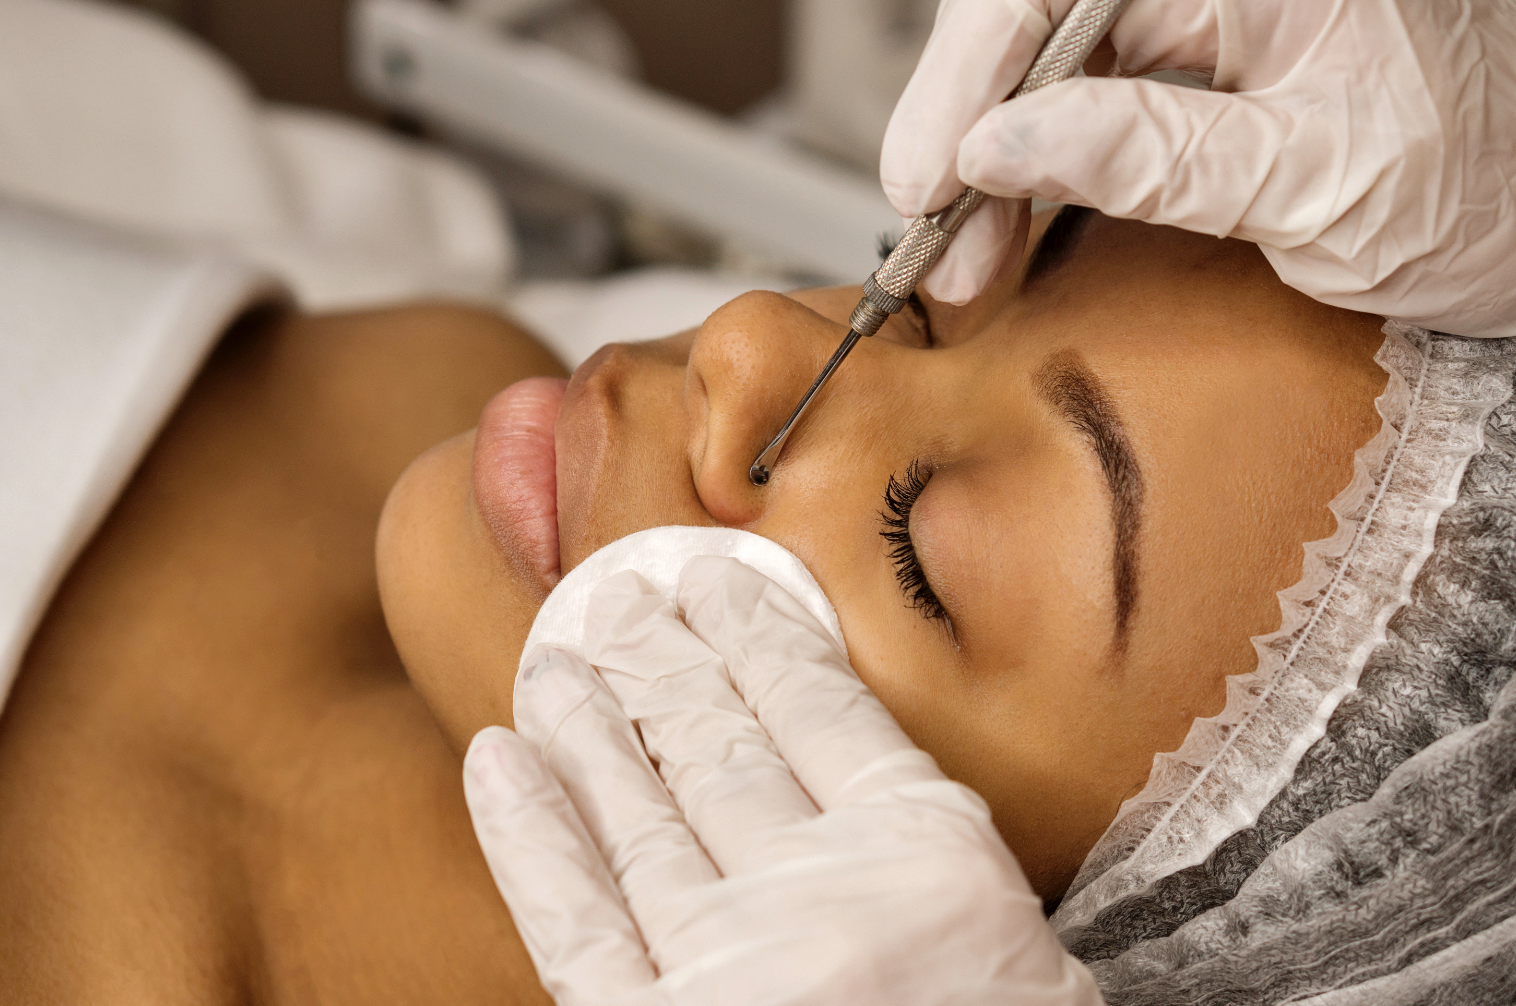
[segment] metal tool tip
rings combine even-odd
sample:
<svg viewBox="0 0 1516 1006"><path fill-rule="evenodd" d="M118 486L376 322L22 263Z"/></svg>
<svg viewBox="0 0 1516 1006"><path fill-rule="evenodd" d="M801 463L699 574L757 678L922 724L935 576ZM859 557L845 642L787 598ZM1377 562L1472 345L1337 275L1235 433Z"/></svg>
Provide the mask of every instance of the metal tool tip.
<svg viewBox="0 0 1516 1006"><path fill-rule="evenodd" d="M762 486L766 485L770 478L770 471L767 465L755 464L749 470L749 478L752 484L756 486Z"/></svg>

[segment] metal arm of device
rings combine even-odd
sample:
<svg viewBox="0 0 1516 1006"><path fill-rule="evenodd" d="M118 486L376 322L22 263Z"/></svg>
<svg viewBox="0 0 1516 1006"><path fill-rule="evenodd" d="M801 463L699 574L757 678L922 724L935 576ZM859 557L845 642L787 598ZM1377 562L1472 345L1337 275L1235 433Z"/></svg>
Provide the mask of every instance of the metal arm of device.
<svg viewBox="0 0 1516 1006"><path fill-rule="evenodd" d="M581 62L540 43L489 30L442 5L421 0L359 0L350 14L352 74L367 95L478 141L549 168L597 190L651 206L696 229L735 241L784 265L833 283L874 268L877 235L898 232L901 223L876 179Z"/></svg>

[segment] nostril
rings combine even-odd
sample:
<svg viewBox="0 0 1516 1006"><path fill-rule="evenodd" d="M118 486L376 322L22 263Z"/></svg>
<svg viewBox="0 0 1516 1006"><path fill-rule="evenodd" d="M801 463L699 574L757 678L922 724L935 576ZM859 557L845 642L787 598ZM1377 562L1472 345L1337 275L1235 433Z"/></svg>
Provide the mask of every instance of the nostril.
<svg viewBox="0 0 1516 1006"><path fill-rule="evenodd" d="M824 366L786 421L748 469L749 481L756 486L765 486L770 481L771 465L776 464L791 433L804 418L811 404L862 337L856 329L850 329L841 344Z"/></svg>
<svg viewBox="0 0 1516 1006"><path fill-rule="evenodd" d="M776 484L784 479L769 456L762 459L772 476L759 482L749 476L752 465L780 429L845 329L797 300L776 293L755 291L731 302L707 318L691 348L686 386L686 414L689 424L690 457L697 493L708 512L724 524L743 527L761 518L774 497Z"/></svg>

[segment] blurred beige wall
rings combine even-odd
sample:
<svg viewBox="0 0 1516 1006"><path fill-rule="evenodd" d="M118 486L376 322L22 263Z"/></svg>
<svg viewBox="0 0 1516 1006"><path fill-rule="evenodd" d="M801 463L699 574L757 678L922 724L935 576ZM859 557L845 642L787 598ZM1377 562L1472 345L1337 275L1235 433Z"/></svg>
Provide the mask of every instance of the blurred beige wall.
<svg viewBox="0 0 1516 1006"><path fill-rule="evenodd" d="M598 0L603 8L620 22L638 51L648 84L721 113L735 112L771 92L780 83L784 58L785 0ZM166 15L203 37L243 69L263 97L370 117L380 114L348 86L344 57L346 0L122 0Z"/></svg>

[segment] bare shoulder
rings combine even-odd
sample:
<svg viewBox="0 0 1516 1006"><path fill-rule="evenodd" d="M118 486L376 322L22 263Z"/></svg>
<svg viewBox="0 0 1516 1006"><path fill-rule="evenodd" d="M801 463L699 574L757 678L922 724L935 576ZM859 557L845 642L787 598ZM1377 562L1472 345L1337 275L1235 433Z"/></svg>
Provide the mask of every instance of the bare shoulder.
<svg viewBox="0 0 1516 1006"><path fill-rule="evenodd" d="M405 677L385 631L375 583L372 540L385 493L407 463L430 445L470 427L490 395L512 380L562 369L540 345L493 313L440 304L338 316L263 315L246 319L227 335L55 598L29 651L0 730L0 1001L326 1002L546 1001L472 838L458 780L459 766Z"/></svg>

